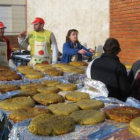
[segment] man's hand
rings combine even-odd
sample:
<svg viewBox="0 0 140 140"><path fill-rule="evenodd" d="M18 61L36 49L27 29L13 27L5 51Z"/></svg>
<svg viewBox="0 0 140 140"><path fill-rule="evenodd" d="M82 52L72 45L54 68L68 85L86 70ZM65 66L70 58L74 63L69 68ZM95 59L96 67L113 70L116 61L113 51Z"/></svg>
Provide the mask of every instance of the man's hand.
<svg viewBox="0 0 140 140"><path fill-rule="evenodd" d="M84 53L88 52L83 49L82 49L78 51L78 53L82 54L86 54Z"/></svg>
<svg viewBox="0 0 140 140"><path fill-rule="evenodd" d="M19 37L21 38L25 38L27 34L27 32L26 31L22 31L21 33L20 31Z"/></svg>

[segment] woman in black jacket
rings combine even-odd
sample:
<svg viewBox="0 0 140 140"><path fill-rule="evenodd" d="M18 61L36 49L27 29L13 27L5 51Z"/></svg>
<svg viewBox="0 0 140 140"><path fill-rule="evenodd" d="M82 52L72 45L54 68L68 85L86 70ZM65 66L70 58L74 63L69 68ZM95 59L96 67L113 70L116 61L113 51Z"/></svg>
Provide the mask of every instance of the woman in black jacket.
<svg viewBox="0 0 140 140"><path fill-rule="evenodd" d="M118 40L117 40L113 38L108 38L105 43L103 49L105 53L102 54L100 58L95 59L91 65L90 71L90 75L91 79L93 79L98 80L102 82L106 85L109 92L109 97L113 97L123 101L127 100L126 99L130 94L130 84L127 75L126 69L124 65L120 62L118 57L117 55L121 50Z"/></svg>

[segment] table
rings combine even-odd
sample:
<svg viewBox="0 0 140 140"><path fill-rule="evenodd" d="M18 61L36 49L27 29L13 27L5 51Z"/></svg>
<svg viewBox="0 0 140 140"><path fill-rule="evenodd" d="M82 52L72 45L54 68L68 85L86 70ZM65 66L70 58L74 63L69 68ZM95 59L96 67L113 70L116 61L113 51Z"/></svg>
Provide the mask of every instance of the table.
<svg viewBox="0 0 140 140"><path fill-rule="evenodd" d="M13 55L13 57L15 60L15 64L17 67L19 62L20 64L18 65L27 65L27 64L31 59L30 55Z"/></svg>

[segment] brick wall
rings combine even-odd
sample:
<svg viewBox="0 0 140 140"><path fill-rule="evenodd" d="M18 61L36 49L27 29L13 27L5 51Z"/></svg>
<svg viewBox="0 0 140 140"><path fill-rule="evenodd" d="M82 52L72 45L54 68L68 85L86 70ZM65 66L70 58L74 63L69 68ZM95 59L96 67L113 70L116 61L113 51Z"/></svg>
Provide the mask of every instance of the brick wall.
<svg viewBox="0 0 140 140"><path fill-rule="evenodd" d="M140 59L140 0L110 0L110 37L113 37L118 39L120 43L122 51L121 52L119 55L121 61L123 62L132 63L139 59Z"/></svg>
<svg viewBox="0 0 140 140"><path fill-rule="evenodd" d="M14 49L18 49L19 48L18 39L17 40L18 35L10 35L8 36L7 34L6 36L10 41L11 45L13 49L14 51Z"/></svg>

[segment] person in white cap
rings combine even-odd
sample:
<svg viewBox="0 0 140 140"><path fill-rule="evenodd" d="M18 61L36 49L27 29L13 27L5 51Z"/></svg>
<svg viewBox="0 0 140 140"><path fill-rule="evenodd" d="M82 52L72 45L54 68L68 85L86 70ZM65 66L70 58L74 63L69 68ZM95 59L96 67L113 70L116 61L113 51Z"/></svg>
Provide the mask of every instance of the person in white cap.
<svg viewBox="0 0 140 140"><path fill-rule="evenodd" d="M0 66L9 66L9 61L11 57L12 47L11 48L10 42L8 38L4 36L5 28L6 28L4 24L2 23L4 22L0 22Z"/></svg>
<svg viewBox="0 0 140 140"><path fill-rule="evenodd" d="M54 35L51 31L44 29L44 25L45 23L43 19L39 17L36 17L34 21L32 22L34 29L34 31L31 31L28 35L26 31L22 31L19 36L18 39L19 44L22 49L27 48L29 44L30 45L31 53L31 58L32 58L29 64L30 66L34 66L37 63L53 64L57 63L58 57L58 50L56 40Z"/></svg>

